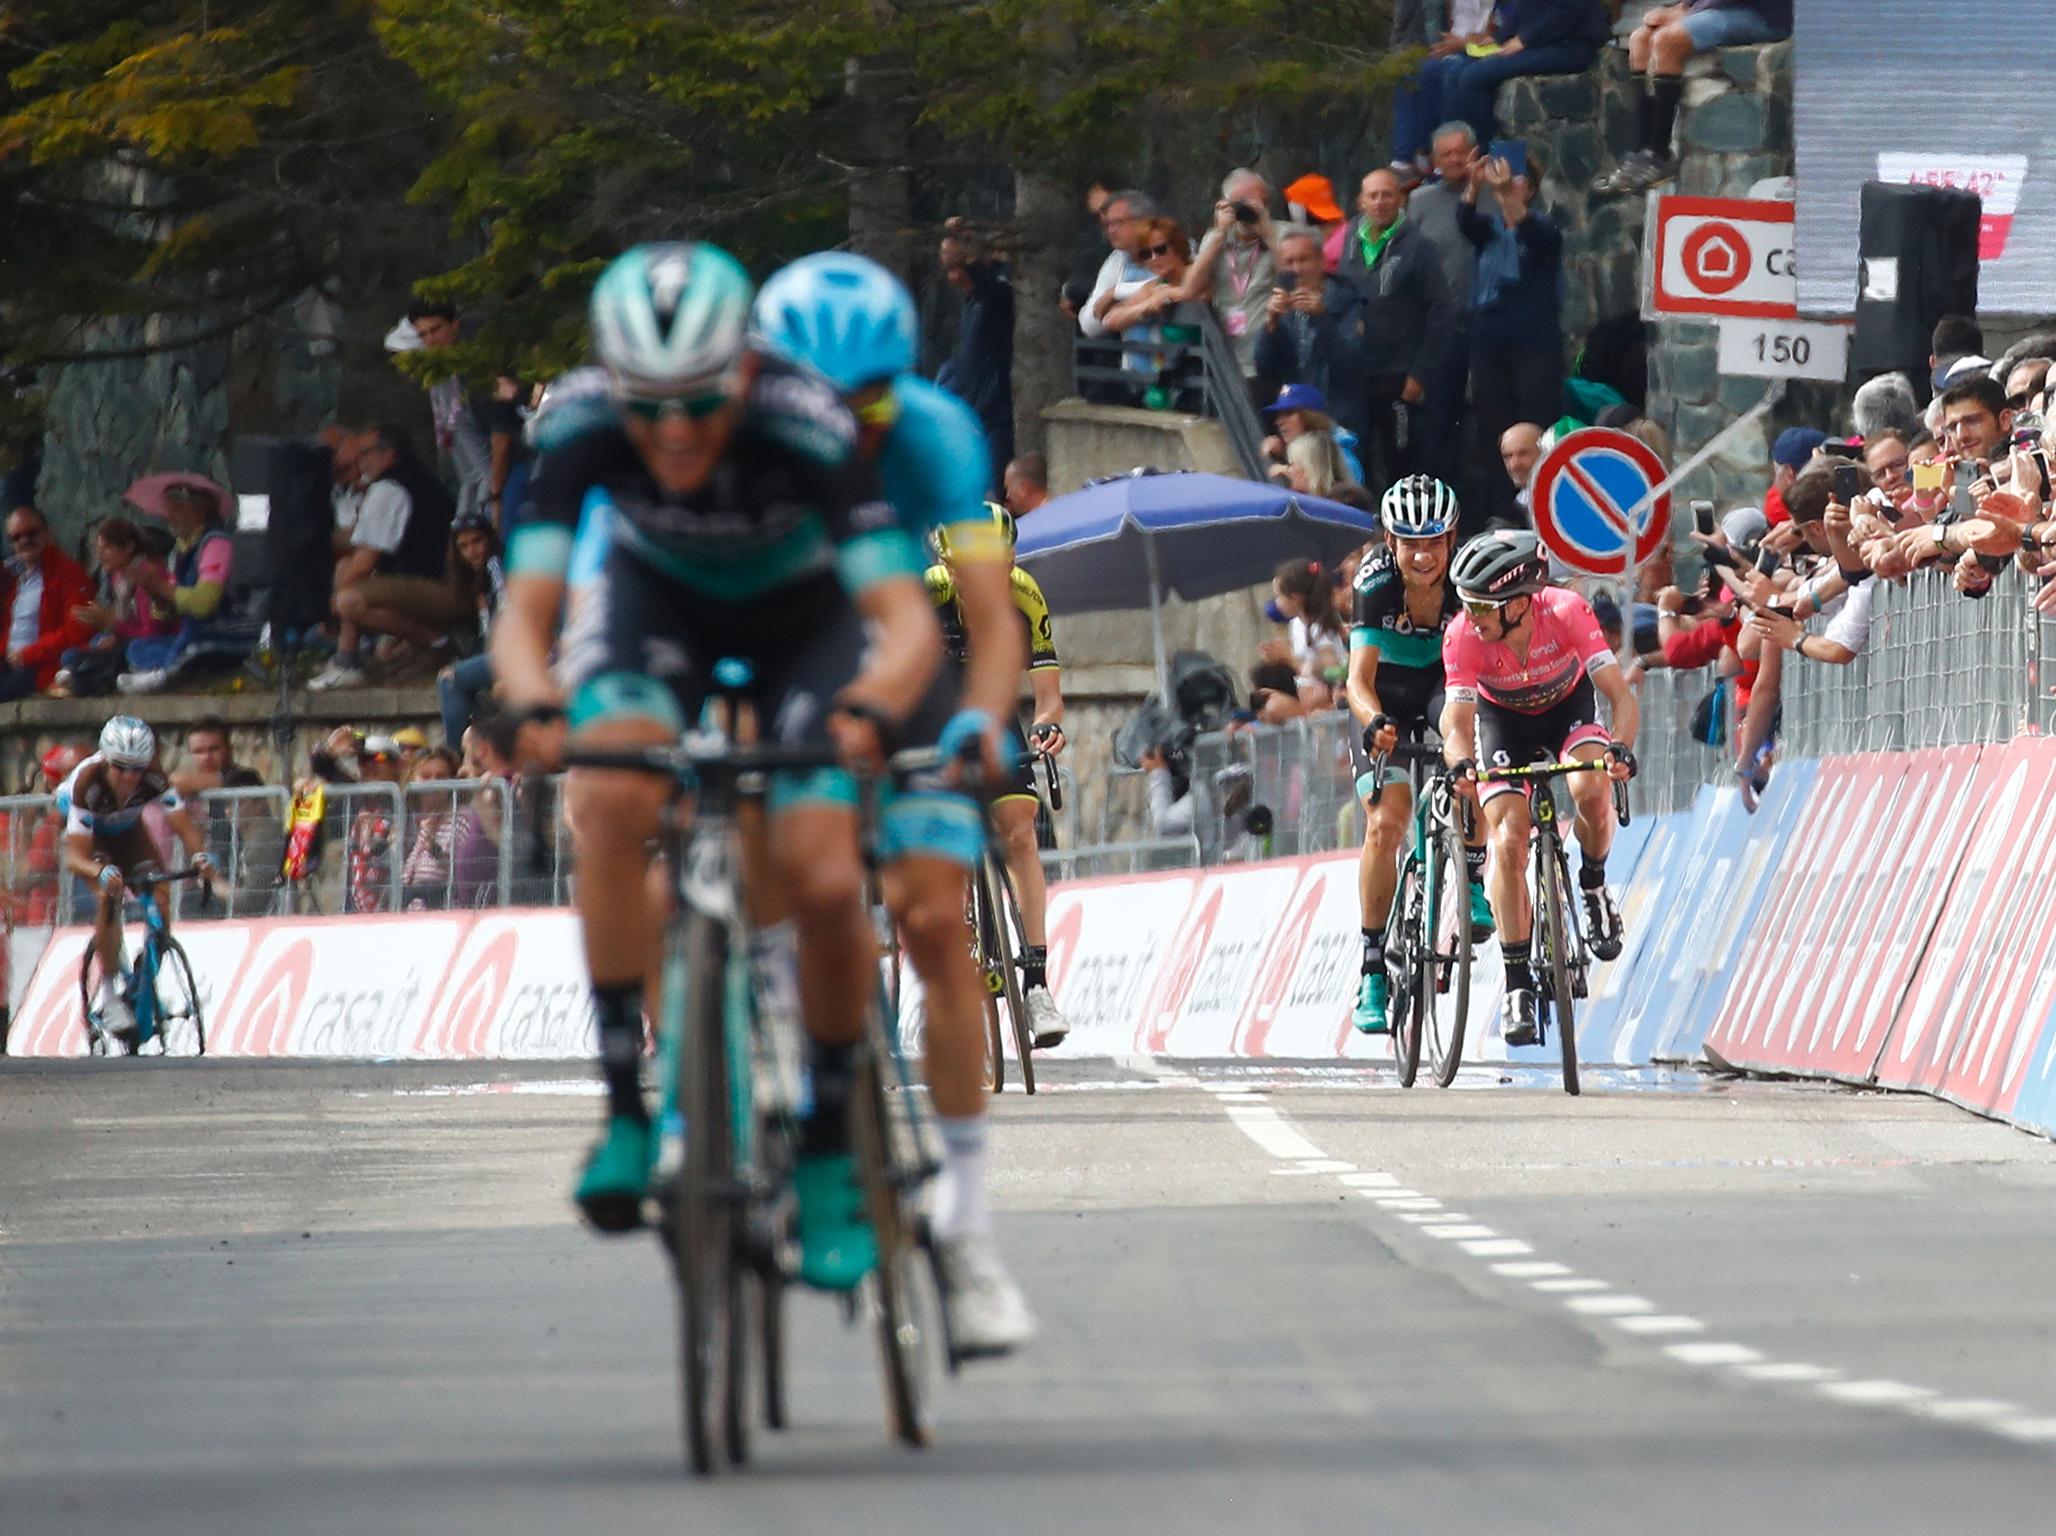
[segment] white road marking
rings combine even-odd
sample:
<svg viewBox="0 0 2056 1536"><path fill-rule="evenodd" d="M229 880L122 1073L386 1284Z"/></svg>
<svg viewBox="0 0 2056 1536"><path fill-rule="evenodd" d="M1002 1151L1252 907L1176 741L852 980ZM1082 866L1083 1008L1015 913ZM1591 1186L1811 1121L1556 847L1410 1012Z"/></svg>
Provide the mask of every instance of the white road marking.
<svg viewBox="0 0 2056 1536"><path fill-rule="evenodd" d="M1289 1166L1276 1172L1309 1173L1333 1170L1339 1184L1425 1232L1449 1240L1471 1257L1512 1260L1488 1265L1494 1274L1526 1281L1538 1292L1562 1296L1566 1310L1594 1321L1606 1321L1626 1334L1653 1339L1706 1330L1704 1321L1681 1314L1663 1313L1647 1298L1613 1292L1603 1281L1572 1275L1568 1266L1546 1260L1511 1259L1534 1251L1524 1240L1502 1237L1445 1209L1438 1199L1398 1185L1395 1176L1333 1159L1290 1126L1275 1108L1245 1109L1242 1098L1215 1091L1232 1123L1262 1149ZM1993 1399L1945 1398L1932 1389L1887 1379L1845 1380L1839 1370L1804 1362L1767 1360L1762 1351L1737 1342L1688 1340L1657 1345L1665 1357L1685 1366L1728 1369L1741 1378L1768 1386L1810 1385L1823 1397L1853 1407L1908 1411L1935 1421L1980 1429L2029 1445L2056 1442L2056 1418L2025 1415L2013 1404ZM1193 1085L1193 1080L1142 1056L1131 1063L1163 1084Z"/></svg>

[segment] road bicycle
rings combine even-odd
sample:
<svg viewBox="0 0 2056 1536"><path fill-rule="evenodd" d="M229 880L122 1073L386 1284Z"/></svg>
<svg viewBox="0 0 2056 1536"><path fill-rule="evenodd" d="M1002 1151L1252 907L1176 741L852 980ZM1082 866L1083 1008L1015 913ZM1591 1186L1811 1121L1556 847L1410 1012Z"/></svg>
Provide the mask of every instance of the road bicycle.
<svg viewBox="0 0 2056 1536"><path fill-rule="evenodd" d="M141 1054L154 1040L157 1055L203 1056L206 1046L203 1006L191 963L180 943L169 933L156 888L201 877L211 872L189 869L173 873L139 874L129 885L144 928L143 940L132 961L125 956L117 970L116 986L136 1019L133 1043L117 1039L106 1027L100 1002L102 970L97 944L89 939L80 961L79 987L89 1055Z"/></svg>
<svg viewBox="0 0 2056 1536"><path fill-rule="evenodd" d="M1402 742L1389 754L1374 754L1371 771L1379 777L1370 799L1374 806L1384 791L1382 775L1388 756L1407 764L1413 799L1409 844L1402 865L1386 957L1390 989L1390 1031L1400 1085L1411 1088L1417 1078L1425 1046L1432 1074L1439 1086L1448 1087L1460 1069L1468 1002L1472 946L1469 883L1464 847L1469 807L1444 768L1440 747Z"/></svg>
<svg viewBox="0 0 2056 1536"><path fill-rule="evenodd" d="M1553 781L1577 773L1607 771L1604 758L1480 770L1477 776L1481 783L1503 782L1521 785L1528 791L1532 810L1531 869L1533 968L1536 980L1538 1026L1544 1046L1553 1028L1558 1040L1564 1092L1575 1097L1580 1091L1575 1018L1576 1001L1588 995L1589 952L1574 898ZM1615 781L1612 786L1617 821L1628 826L1630 815L1625 781Z"/></svg>
<svg viewBox="0 0 2056 1536"><path fill-rule="evenodd" d="M770 774L835 766L828 750L741 745L717 726L690 733L676 745L638 749L572 749L565 758L572 769L640 771L670 778L676 786L663 833L676 898L665 938L658 1008L660 1100L657 1169L651 1191L653 1223L667 1247L677 1288L685 1451L695 1474L747 1461L753 1424L787 1427L784 1297L799 1271L793 1173L807 1090L798 1022L767 1019L751 985L738 808L763 799ZM866 1029L854 1053L850 1114L852 1150L879 1253L877 1268L846 1301L846 1316L869 1321L880 1347L889 1429L911 1447L929 1440L926 1398L934 1356L948 1347L948 1319L925 1226L917 1213L921 1190L938 1171L902 1058L888 1035L882 975ZM745 665L723 661L714 676L731 720L751 681ZM890 771L912 771L920 754L901 754Z"/></svg>
<svg viewBox="0 0 2056 1536"><path fill-rule="evenodd" d="M976 960L985 983L986 1039L986 1082L994 1093L1005 1087L1004 1035L1011 1031L1023 1090L1032 1096L1036 1090L1033 1061L1033 1031L1026 1007L1023 962L1027 942L1018 904L1005 864L989 838L970 887L967 916ZM1053 758L1037 750L1051 810L1061 811L1063 800Z"/></svg>

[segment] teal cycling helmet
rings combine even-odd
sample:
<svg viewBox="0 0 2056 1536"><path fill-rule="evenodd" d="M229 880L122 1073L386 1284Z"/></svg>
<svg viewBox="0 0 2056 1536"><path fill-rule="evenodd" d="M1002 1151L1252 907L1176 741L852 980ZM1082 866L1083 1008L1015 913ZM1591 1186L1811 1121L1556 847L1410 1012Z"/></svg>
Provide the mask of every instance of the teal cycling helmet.
<svg viewBox="0 0 2056 1536"><path fill-rule="evenodd" d="M590 300L590 320L595 350L620 393L660 398L714 379L731 369L744 349L753 284L740 264L726 252L704 242L638 244L611 263L596 283Z"/></svg>
<svg viewBox="0 0 2056 1536"><path fill-rule="evenodd" d="M880 264L857 254L831 251L800 258L773 276L758 295L753 316L756 334L775 352L818 373L845 394L914 369L918 354L919 324L914 302L904 285Z"/></svg>

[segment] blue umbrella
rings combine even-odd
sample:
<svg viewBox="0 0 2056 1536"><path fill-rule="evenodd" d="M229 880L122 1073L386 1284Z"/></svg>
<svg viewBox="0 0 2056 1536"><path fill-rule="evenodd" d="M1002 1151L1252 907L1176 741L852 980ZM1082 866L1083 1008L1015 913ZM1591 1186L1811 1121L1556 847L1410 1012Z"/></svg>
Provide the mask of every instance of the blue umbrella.
<svg viewBox="0 0 2056 1536"><path fill-rule="evenodd" d="M1197 472L1122 477L1051 500L1022 520L1015 558L1032 572L1056 608L1069 610L1150 608L1158 689L1166 687L1167 670L1160 604L1165 591L1189 600L1229 592L1270 578L1279 562L1295 556L1324 561L1340 556L1376 535L1378 525L1370 513L1272 484Z"/></svg>

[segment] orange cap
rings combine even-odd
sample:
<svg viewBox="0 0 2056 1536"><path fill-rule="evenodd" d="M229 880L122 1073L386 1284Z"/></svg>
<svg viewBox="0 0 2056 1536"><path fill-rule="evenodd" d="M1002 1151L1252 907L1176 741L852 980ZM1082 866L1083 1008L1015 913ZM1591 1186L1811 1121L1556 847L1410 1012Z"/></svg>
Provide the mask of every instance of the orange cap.
<svg viewBox="0 0 2056 1536"><path fill-rule="evenodd" d="M1344 216L1337 202L1332 184L1327 177L1313 173L1298 178L1283 190L1286 202L1300 205L1313 218L1324 223L1339 222Z"/></svg>

